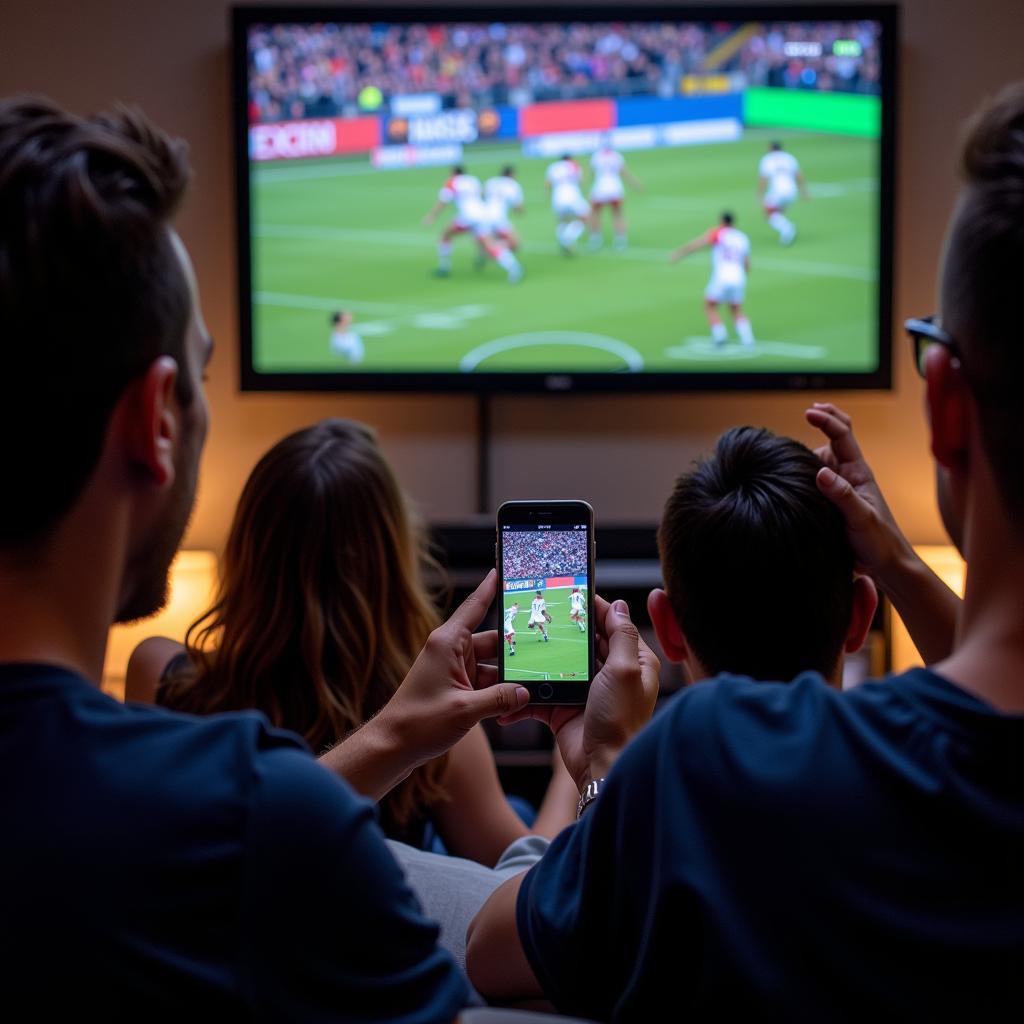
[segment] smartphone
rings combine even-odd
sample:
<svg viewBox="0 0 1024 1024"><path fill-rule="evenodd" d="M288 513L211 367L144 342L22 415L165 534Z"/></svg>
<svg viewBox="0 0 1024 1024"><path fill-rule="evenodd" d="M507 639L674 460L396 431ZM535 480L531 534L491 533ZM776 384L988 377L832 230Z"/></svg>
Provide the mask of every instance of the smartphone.
<svg viewBox="0 0 1024 1024"><path fill-rule="evenodd" d="M585 704L591 680L595 674L593 618L594 569L593 508L583 500L555 500L551 501L515 501L503 503L497 513L497 561L501 606L499 675L503 681L520 683L529 690L533 704L560 705Z"/></svg>

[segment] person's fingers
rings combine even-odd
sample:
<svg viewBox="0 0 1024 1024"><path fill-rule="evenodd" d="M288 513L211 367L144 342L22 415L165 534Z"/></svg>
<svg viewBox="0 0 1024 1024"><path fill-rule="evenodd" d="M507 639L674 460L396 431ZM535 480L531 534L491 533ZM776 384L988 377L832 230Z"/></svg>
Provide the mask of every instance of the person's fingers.
<svg viewBox="0 0 1024 1024"><path fill-rule="evenodd" d="M451 615L447 621L446 625L453 625L474 631L483 619L495 596L496 590L496 570L492 569L478 586Z"/></svg>
<svg viewBox="0 0 1024 1024"><path fill-rule="evenodd" d="M608 656L605 663L606 670L610 670L616 679L628 687L635 687L641 680L639 653L640 636L636 626L631 622L628 606L625 601L618 600L610 607L606 622L606 630L608 634Z"/></svg>
<svg viewBox="0 0 1024 1024"><path fill-rule="evenodd" d="M641 668L641 681L644 692L650 703L650 708L652 712L660 689L660 679L661 665L660 660L641 635L638 642L638 656Z"/></svg>
<svg viewBox="0 0 1024 1024"><path fill-rule="evenodd" d="M852 431L850 422L835 415L823 408L813 407L804 412L808 423L820 430L829 438L833 452L840 463L856 462L862 459L862 454L858 443Z"/></svg>
<svg viewBox="0 0 1024 1024"><path fill-rule="evenodd" d="M827 444L813 449L814 454L823 464L833 469L838 471L839 464L831 445Z"/></svg>
<svg viewBox="0 0 1024 1024"><path fill-rule="evenodd" d="M471 690L459 694L462 724L468 729L483 719L510 715L525 707L529 700L529 691L523 686L511 683L503 683L476 690Z"/></svg>
<svg viewBox="0 0 1024 1024"><path fill-rule="evenodd" d="M852 427L852 417L847 413L832 403L826 402L822 403L816 402L812 404L812 409L821 410L835 417L844 423L848 427Z"/></svg>
<svg viewBox="0 0 1024 1024"><path fill-rule="evenodd" d="M474 655L478 662L483 659L495 658L497 654L499 643L497 630L487 630L473 634L472 641Z"/></svg>
<svg viewBox="0 0 1024 1024"><path fill-rule="evenodd" d="M497 666L483 663L478 663L476 667L476 688L481 688L493 685L498 680L498 671Z"/></svg>
<svg viewBox="0 0 1024 1024"><path fill-rule="evenodd" d="M869 524L875 516L875 510L865 499L861 497L847 480L827 467L823 467L816 476L816 483L821 493L831 501L841 512L849 530L860 530Z"/></svg>
<svg viewBox="0 0 1024 1024"><path fill-rule="evenodd" d="M595 592L594 597L595 632L599 643L605 635L605 631L604 624L610 608L611 604Z"/></svg>
<svg viewBox="0 0 1024 1024"><path fill-rule="evenodd" d="M549 725L551 716L552 708L548 706L528 706L508 714L500 715L496 720L499 725L504 726L515 724L520 721L537 720Z"/></svg>

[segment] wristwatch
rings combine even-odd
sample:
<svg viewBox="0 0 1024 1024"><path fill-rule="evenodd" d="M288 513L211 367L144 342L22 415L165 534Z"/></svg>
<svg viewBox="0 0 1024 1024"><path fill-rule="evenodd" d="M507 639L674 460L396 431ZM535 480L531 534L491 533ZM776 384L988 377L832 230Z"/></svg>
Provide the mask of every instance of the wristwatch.
<svg viewBox="0 0 1024 1024"><path fill-rule="evenodd" d="M577 821L581 817L583 812L597 797L605 781L604 777L596 780L591 780L584 789L580 797L577 808Z"/></svg>

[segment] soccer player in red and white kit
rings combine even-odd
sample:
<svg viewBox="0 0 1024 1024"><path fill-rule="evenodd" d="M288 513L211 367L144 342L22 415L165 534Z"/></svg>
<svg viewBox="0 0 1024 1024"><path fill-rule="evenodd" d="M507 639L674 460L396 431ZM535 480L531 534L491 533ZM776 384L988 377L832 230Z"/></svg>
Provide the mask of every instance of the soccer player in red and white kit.
<svg viewBox="0 0 1024 1024"><path fill-rule="evenodd" d="M783 245L790 245L797 235L796 226L785 216L785 211L798 195L805 199L809 198L804 177L796 158L784 150L780 142L772 141L768 152L759 161L759 192L767 221L776 230Z"/></svg>
<svg viewBox="0 0 1024 1024"><path fill-rule="evenodd" d="M559 245L567 255L571 255L575 244L585 229L585 221L590 213L590 207L581 190L583 173L581 168L569 154L564 154L560 159L548 167L545 180L546 186L551 193L552 206L557 222L555 234Z"/></svg>
<svg viewBox="0 0 1024 1024"><path fill-rule="evenodd" d="M510 245L502 233L501 226L503 220L507 220L506 208L499 198L482 199L477 198L467 201L464 212L471 225L474 236L480 249L478 267L483 265L487 259L492 259L507 272L509 283L516 283L522 279L523 271Z"/></svg>
<svg viewBox="0 0 1024 1024"><path fill-rule="evenodd" d="M712 276L704 292L705 308L715 345L720 347L727 339L728 333L718 310L720 304L728 304L737 334L743 346L752 347L755 341L750 323L742 308L747 277L750 267L749 257L750 243L748 236L735 227L733 213L725 212L721 215L719 225L672 251L668 260L673 263L703 248L710 247L712 251Z"/></svg>
<svg viewBox="0 0 1024 1024"><path fill-rule="evenodd" d="M440 276L447 276L451 270L452 239L459 234L473 232L472 219L467 209L474 201L479 201L482 196L482 187L478 178L466 173L463 166L457 165L438 193L438 197L434 205L424 218L423 223L430 226L447 206L454 206L455 216L444 231L438 243L438 266L435 272Z"/></svg>
<svg viewBox="0 0 1024 1024"><path fill-rule="evenodd" d="M511 212L522 213L524 209L524 193L521 185L515 178L515 171L513 165L505 165L500 174L487 180L484 186L484 196L486 201L497 204L502 212L495 223L495 231L499 238L503 239L513 251L518 250L520 243L519 237L512 224L510 217Z"/></svg>
<svg viewBox="0 0 1024 1024"><path fill-rule="evenodd" d="M592 211L589 222L590 237L589 246L590 250L598 250L603 245L601 215L603 208L611 209L614 233L614 249L625 249L627 244L627 229L623 208L625 190L624 179L636 191L643 191L640 181L626 169L624 157L612 147L610 138L606 136L591 158L591 167L594 177L589 198Z"/></svg>

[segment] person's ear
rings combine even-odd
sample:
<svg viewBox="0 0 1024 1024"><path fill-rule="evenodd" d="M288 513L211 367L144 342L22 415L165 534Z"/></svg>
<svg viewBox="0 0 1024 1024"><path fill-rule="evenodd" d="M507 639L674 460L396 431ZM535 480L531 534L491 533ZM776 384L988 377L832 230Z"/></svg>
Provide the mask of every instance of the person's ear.
<svg viewBox="0 0 1024 1024"><path fill-rule="evenodd" d="M125 391L119 404L120 421L128 457L133 466L147 475L157 487L169 487L175 479L175 457L180 427L180 412L175 393L179 368L176 361L168 356L160 356L152 362L144 374L131 383Z"/></svg>
<svg viewBox="0 0 1024 1024"><path fill-rule="evenodd" d="M874 583L868 576L858 575L853 580L850 618L844 643L844 652L853 653L860 649L864 643L874 618L878 603L878 594Z"/></svg>
<svg viewBox="0 0 1024 1024"><path fill-rule="evenodd" d="M689 650L685 637L677 621L667 594L663 589L658 588L650 592L647 603L648 612L658 641L667 659L673 663L682 663L689 657Z"/></svg>
<svg viewBox="0 0 1024 1024"><path fill-rule="evenodd" d="M926 355L927 404L930 424L932 453L939 465L953 471L965 469L969 449L971 421L971 399L969 390L958 362L944 346L932 345Z"/></svg>

